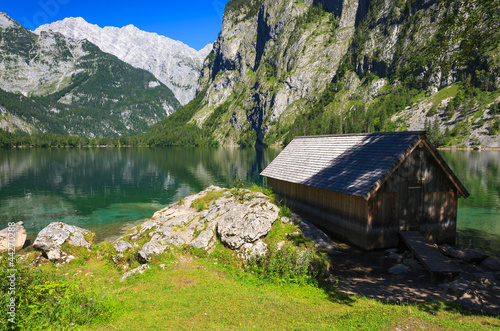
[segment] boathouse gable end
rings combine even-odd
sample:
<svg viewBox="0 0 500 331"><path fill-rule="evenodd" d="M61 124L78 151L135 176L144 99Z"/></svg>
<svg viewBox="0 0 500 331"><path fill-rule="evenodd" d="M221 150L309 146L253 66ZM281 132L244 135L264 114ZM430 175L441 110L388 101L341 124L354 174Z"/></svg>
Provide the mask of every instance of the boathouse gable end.
<svg viewBox="0 0 500 331"><path fill-rule="evenodd" d="M302 137L295 138L262 173L268 180L268 185L295 210L332 234L366 249L392 247L398 244L400 231L418 230L431 242L454 242L456 230L456 213L458 196L469 196L466 190L427 139L424 132L402 132Z"/></svg>

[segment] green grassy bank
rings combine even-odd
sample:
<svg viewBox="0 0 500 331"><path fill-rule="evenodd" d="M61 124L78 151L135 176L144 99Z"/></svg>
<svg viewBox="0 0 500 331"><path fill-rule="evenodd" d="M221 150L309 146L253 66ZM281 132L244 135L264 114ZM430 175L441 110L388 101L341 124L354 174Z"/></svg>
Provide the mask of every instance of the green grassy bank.
<svg viewBox="0 0 500 331"><path fill-rule="evenodd" d="M419 330L490 330L500 328L499 318L462 310L458 305L439 302L408 304L393 304L357 296L347 295L336 290L334 284L309 282L300 284L275 279L264 279L258 272L242 271L242 266L229 250L219 244L213 254L208 257L185 250L171 250L155 258L149 270L120 282L124 271L110 263L107 255L109 244L104 243L95 248L92 254L59 267L49 263L35 269L18 263L18 294L16 324L9 323L2 308L0 329L39 330L203 330ZM2 304L8 297L5 280L7 260L2 258Z"/></svg>

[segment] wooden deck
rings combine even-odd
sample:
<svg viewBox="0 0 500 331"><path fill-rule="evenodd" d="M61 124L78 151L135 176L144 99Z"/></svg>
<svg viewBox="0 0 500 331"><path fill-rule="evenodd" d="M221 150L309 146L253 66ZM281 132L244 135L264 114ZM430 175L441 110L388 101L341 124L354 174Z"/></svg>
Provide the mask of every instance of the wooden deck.
<svg viewBox="0 0 500 331"><path fill-rule="evenodd" d="M409 247L413 254L431 274L431 280L433 284L436 280L436 277L441 276L448 276L455 277L459 275L459 270L444 256L440 253L436 247L431 244L417 231L401 231L400 235L406 245Z"/></svg>

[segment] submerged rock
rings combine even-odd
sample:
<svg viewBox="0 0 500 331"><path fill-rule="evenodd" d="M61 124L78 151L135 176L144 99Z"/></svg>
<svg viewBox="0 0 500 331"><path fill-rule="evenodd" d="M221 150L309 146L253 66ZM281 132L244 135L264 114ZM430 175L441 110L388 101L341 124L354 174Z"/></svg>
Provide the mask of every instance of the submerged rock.
<svg viewBox="0 0 500 331"><path fill-rule="evenodd" d="M9 243L13 244L16 251L22 249L25 243L27 236L24 226L22 221L15 223L15 226L6 228L0 231L0 253L9 251ZM11 234L9 238L9 233L13 233L13 237Z"/></svg>
<svg viewBox="0 0 500 331"><path fill-rule="evenodd" d="M68 255L61 251L61 247L66 241L69 245L76 246L81 246L90 249L91 243L84 237L93 238L93 234L89 231L79 227L65 224L60 222L53 222L39 232L33 244L34 248L42 251L46 255L49 260L57 260Z"/></svg>

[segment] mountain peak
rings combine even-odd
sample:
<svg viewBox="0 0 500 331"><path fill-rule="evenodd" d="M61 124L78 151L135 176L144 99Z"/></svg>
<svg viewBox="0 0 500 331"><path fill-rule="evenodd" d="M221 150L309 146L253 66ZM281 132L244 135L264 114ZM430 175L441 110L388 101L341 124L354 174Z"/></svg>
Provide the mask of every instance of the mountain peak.
<svg viewBox="0 0 500 331"><path fill-rule="evenodd" d="M0 12L0 28L4 29L14 27L16 26L16 22L11 18L4 12Z"/></svg>
<svg viewBox="0 0 500 331"><path fill-rule="evenodd" d="M103 51L114 55L123 61L137 68L146 70L154 74L156 78L169 87L174 93L177 99L184 105L194 98L198 79L205 59L210 51L210 45L198 51L181 42L154 33L143 31L131 24L121 28L107 26L103 28L87 22L82 18L69 18L49 24L43 25L35 30L36 35L49 30L57 32L74 39L86 39L96 45Z"/></svg>

